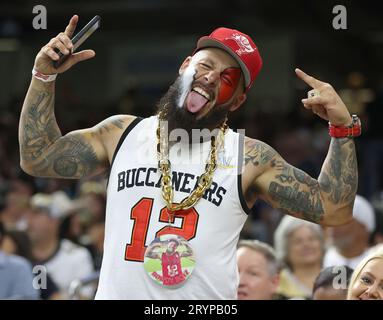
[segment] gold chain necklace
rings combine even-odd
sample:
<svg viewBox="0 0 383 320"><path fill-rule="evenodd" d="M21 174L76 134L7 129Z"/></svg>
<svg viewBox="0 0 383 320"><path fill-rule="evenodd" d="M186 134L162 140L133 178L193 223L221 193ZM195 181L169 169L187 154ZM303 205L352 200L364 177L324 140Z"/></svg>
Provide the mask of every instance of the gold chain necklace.
<svg viewBox="0 0 383 320"><path fill-rule="evenodd" d="M157 137L157 147L158 163L159 169L162 175L161 183L162 191L162 196L166 203L168 211L186 210L194 206L202 197L207 189L211 186L213 175L217 167L217 157L216 136L211 136L211 148L209 157L210 159L205 166L205 172L199 177L197 187L193 190L189 196L184 199L178 204L173 204L173 199L174 193L172 185L171 168L169 160L169 150L167 136L165 135L161 135L161 122L162 114L159 114L158 119L158 125L156 133ZM225 132L227 128L226 119L220 128L219 137L221 137L220 145L223 145Z"/></svg>

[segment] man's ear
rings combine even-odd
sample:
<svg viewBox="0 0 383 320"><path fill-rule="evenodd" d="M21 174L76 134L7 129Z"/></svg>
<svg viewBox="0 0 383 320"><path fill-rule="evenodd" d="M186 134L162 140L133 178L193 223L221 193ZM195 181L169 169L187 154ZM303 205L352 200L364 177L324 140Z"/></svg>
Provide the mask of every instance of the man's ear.
<svg viewBox="0 0 383 320"><path fill-rule="evenodd" d="M245 102L247 97L245 93L242 94L236 97L232 106L230 107L229 111L232 112L236 110Z"/></svg>
<svg viewBox="0 0 383 320"><path fill-rule="evenodd" d="M190 57L189 55L184 61L180 67L179 70L179 74L181 75L188 66L189 66L192 59L191 55Z"/></svg>

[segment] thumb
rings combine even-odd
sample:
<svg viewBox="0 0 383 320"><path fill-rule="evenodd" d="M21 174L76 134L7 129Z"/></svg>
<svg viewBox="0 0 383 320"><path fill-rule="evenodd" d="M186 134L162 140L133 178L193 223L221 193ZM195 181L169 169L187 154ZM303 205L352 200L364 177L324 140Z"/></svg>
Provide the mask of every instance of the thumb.
<svg viewBox="0 0 383 320"><path fill-rule="evenodd" d="M93 50L84 50L77 53L74 53L71 58L72 62L72 66L73 65L81 61L84 61L93 58L95 55L95 51Z"/></svg>

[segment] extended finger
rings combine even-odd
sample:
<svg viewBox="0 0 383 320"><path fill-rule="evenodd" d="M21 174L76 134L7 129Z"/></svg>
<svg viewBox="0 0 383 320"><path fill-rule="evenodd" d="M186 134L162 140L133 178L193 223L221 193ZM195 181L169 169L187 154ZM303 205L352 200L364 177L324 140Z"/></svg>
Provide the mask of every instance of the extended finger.
<svg viewBox="0 0 383 320"><path fill-rule="evenodd" d="M82 51L81 51L72 55L71 58L71 59L73 62L73 64L92 58L95 56L95 52L92 50L84 50Z"/></svg>
<svg viewBox="0 0 383 320"><path fill-rule="evenodd" d="M78 20L78 16L76 15L75 15L70 19L70 21L68 25L66 28L64 33L69 37L71 37L75 31Z"/></svg>
<svg viewBox="0 0 383 320"><path fill-rule="evenodd" d="M313 88L317 88L321 86L323 83L323 82L307 74L298 68L296 68L295 71L298 77L302 80L307 84Z"/></svg>

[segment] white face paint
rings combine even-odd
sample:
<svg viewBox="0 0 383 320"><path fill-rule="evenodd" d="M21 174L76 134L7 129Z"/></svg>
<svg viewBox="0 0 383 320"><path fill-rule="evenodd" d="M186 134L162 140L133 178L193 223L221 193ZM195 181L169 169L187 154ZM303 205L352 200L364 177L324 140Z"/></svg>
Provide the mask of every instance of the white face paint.
<svg viewBox="0 0 383 320"><path fill-rule="evenodd" d="M182 108L185 102L185 100L191 89L191 85L193 81L196 70L194 66L194 64L190 63L188 67L185 70L181 77L181 93L178 100L178 108Z"/></svg>

